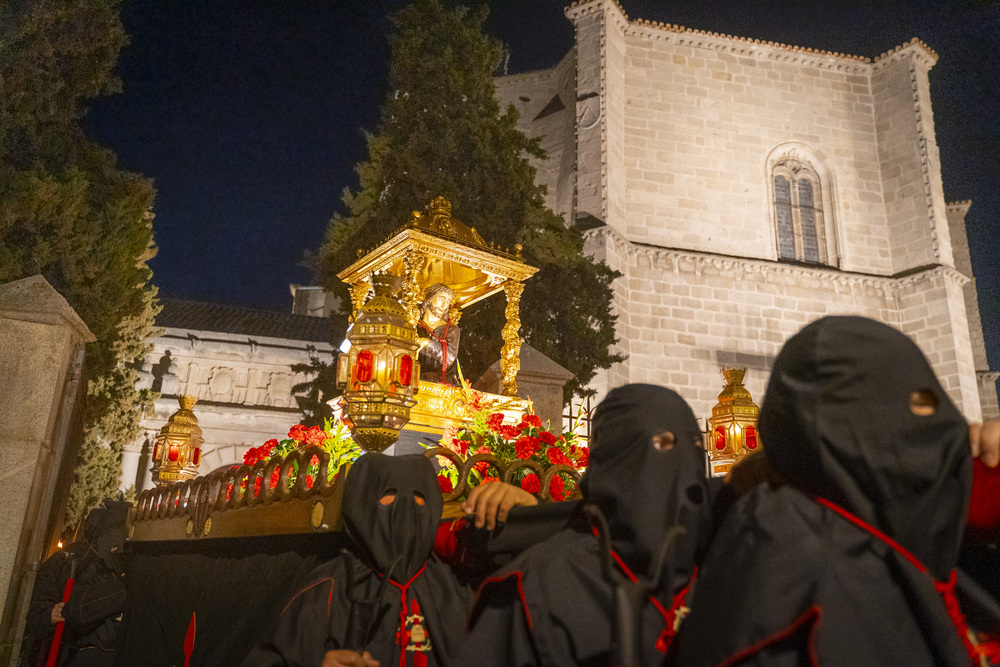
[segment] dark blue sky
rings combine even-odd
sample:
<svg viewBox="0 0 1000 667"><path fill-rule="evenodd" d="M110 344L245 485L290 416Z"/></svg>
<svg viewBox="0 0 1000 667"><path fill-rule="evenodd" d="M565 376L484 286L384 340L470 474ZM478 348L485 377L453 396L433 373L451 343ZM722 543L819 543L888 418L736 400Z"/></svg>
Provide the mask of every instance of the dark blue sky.
<svg viewBox="0 0 1000 667"><path fill-rule="evenodd" d="M122 166L153 178L157 191L154 226L159 255L153 260L154 280L163 295L287 311L290 307L289 282L310 283L308 273L299 265L305 252L318 248L344 188L357 185L353 166L365 157L364 130L374 130L387 82L387 12L406 3L398 0L130 0L122 18L133 42L118 62L125 93L94 102L87 120L92 136L116 152ZM872 58L917 36L941 56L929 77L947 200L973 200L967 220L991 367L1000 369L1000 80L995 60L1000 52L1000 4L978 0L843 0L793 3L789 0L622 0L630 17L680 24L686 27L853 54ZM563 16L563 0L492 0L487 30L510 46L510 73L552 66L573 43L572 25Z"/></svg>

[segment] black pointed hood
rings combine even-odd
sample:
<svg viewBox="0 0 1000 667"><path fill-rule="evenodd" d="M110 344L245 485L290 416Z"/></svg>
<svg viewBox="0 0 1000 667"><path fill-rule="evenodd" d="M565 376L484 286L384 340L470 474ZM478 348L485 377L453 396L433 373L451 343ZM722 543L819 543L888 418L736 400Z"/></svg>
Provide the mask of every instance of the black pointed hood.
<svg viewBox="0 0 1000 667"><path fill-rule="evenodd" d="M357 460L350 469L346 478L342 511L345 526L350 534L365 551L372 564L384 575L398 557L399 561L393 568L391 578L398 582L407 582L423 567L431 553L437 528L442 512L443 500L432 464L423 455L391 456L369 452ZM387 505L381 505L378 500L389 493L395 494L395 500ZM423 498L424 504L420 506L415 499L416 494Z"/></svg>
<svg viewBox="0 0 1000 667"><path fill-rule="evenodd" d="M590 467L581 485L585 501L595 503L608 519L613 547L634 572L646 573L667 532L675 525L684 524L694 533L699 523L696 519L707 507L708 496L704 452L701 446L701 432L690 408L678 394L664 387L642 384L632 384L613 389L595 410ZM657 450L652 443L653 436L665 432L673 433L675 442L670 450ZM693 560L693 539L685 541L690 547L683 560Z"/></svg>
<svg viewBox="0 0 1000 667"><path fill-rule="evenodd" d="M885 324L859 317L827 317L813 323L789 340L776 360L760 415L759 430L769 464L794 487L809 494L829 499L895 539L924 563L939 580L955 565L971 489L971 461L967 424L938 381L923 354L909 338ZM911 395L918 392L938 403L933 414L921 416L911 411Z"/></svg>

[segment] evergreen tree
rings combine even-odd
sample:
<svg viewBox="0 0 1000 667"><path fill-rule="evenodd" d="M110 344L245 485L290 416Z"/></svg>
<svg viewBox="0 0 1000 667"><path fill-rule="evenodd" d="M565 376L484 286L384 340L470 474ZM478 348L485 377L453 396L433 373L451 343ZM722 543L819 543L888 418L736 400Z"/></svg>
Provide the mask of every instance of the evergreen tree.
<svg viewBox="0 0 1000 667"><path fill-rule="evenodd" d="M538 141L526 138L516 127L518 115L512 106L502 113L495 96L493 76L502 58L502 45L482 32L486 8L473 12L463 7L445 8L439 0L417 0L393 15L394 31L391 37L390 85L377 132L367 137L369 158L356 167L361 182L357 192L345 191L346 214L334 216L318 261L327 288L342 296L347 310L351 304L335 274L356 260L358 249L372 249L408 220L409 213L440 195L452 202L454 217L476 229L487 240L509 248L521 242L525 260L541 270L526 282L521 304L522 334L528 343L576 374L566 393L580 392L598 368L607 368L622 357L608 353L614 339L614 316L610 313L611 283L617 273L584 255L581 231L569 226L543 204L544 189L536 184L528 156L543 157ZM475 379L499 358L505 301L501 294L469 307L461 322L462 334L459 359L466 377Z"/></svg>
<svg viewBox="0 0 1000 667"><path fill-rule="evenodd" d="M151 404L151 393L135 391L137 372L132 362L144 355L158 306L147 262L152 256L152 184L145 178L117 169L114 154L86 139L79 124L87 99L118 91L120 86L112 68L127 39L118 15L118 0L10 0L0 4L0 284L40 273L65 297L98 339L87 347L86 376L88 380L84 438L66 520L73 524L120 486L122 447L138 436L141 412Z"/></svg>

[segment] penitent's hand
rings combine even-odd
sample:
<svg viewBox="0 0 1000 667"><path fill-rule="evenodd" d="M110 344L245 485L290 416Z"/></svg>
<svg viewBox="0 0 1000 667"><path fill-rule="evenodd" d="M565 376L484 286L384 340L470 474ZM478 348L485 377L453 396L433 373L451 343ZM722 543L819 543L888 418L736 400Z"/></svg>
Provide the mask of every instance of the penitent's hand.
<svg viewBox="0 0 1000 667"><path fill-rule="evenodd" d="M53 606L50 615L50 620L53 625L65 621L65 619L62 615L61 612L64 606L65 602L59 602Z"/></svg>
<svg viewBox="0 0 1000 667"><path fill-rule="evenodd" d="M321 667L379 667L379 661L373 659L369 652L365 651L363 655L354 651L346 650L331 650L326 652L323 662Z"/></svg>
<svg viewBox="0 0 1000 667"><path fill-rule="evenodd" d="M974 423L970 425L970 439L973 458L978 458L987 466L993 468L1000 464L1000 421L988 421L982 424Z"/></svg>
<svg viewBox="0 0 1000 667"><path fill-rule="evenodd" d="M516 506L529 506L538 504L537 498L533 495L516 486L500 482L487 482L472 489L467 500L463 503L462 508L466 514L475 515L475 527L480 528L485 527L490 530L494 529L497 523L506 521L509 510Z"/></svg>

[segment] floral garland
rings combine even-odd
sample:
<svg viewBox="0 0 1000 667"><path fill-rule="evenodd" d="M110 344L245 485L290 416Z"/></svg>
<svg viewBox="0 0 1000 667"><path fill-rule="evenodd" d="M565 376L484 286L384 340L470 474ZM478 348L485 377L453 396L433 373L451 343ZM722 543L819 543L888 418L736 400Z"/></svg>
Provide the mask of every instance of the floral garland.
<svg viewBox="0 0 1000 667"><path fill-rule="evenodd" d="M581 411L570 430L558 435L543 427L540 417L529 412L522 415L516 424L505 424L505 414L479 410L474 416L471 425L465 428L448 428L439 443L464 457L482 454L492 454L505 468L518 459L536 462L543 472L556 465L568 465L583 473L589 464L589 449L577 434L585 414ZM439 455L438 460L442 468L438 477L441 490L446 493L453 490L458 482L458 469L450 459ZM553 500L560 501L572 495L576 490L575 482L556 473L549 484L549 495ZM540 493L540 480L538 474L527 469L516 471L511 481L530 493ZM469 480L470 486L497 480L490 472L491 465L485 460L474 464ZM470 401L470 405L478 407L475 401Z"/></svg>
<svg viewBox="0 0 1000 667"><path fill-rule="evenodd" d="M245 465L252 466L261 461L265 461L276 456L284 457L296 449L303 449L317 444L330 454L327 476L331 482L342 464L354 461L365 452L354 442L347 426L342 419L327 418L323 427L317 426L307 427L300 424L292 425L285 440L269 439L262 446L250 448L243 456ZM311 463L306 472L306 486L311 489L319 467L318 463ZM270 488L275 488L278 483L280 470L275 469L270 480ZM255 494L260 492L261 480L258 476L255 483ZM298 465L296 461L294 473L298 474ZM290 481L294 480L294 476L290 476Z"/></svg>

